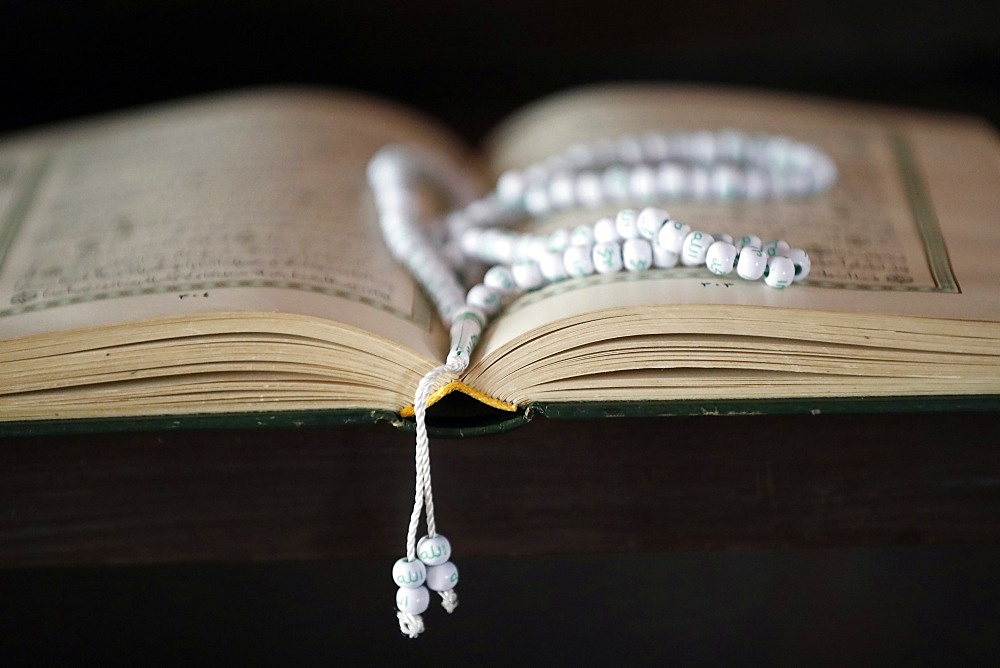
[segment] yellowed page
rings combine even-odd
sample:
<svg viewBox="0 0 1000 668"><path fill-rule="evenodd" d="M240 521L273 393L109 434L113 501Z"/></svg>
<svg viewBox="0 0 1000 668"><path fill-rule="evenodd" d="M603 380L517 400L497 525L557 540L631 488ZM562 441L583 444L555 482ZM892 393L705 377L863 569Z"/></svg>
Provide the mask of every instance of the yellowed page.
<svg viewBox="0 0 1000 668"><path fill-rule="evenodd" d="M390 258L379 235L363 174L368 158L387 142L408 142L453 152L461 150L449 136L426 120L387 104L351 95L294 89L239 93L152 109L0 143L0 339L163 317L190 317L229 312L275 312L331 319L407 347L429 360L441 359L447 344L429 304L408 275Z"/></svg>
<svg viewBox="0 0 1000 668"><path fill-rule="evenodd" d="M830 154L839 168L839 180L828 194L807 200L766 203L707 204L690 201L664 203L672 215L700 229L784 239L808 250L813 262L809 281L781 291L683 268L636 276L625 273L559 283L521 298L486 333L478 356L489 356L505 344L565 321L606 309L683 304L772 306L807 311L986 321L1000 335L1000 293L999 289L1000 227L994 222L1000 207L1000 156L996 133L978 121L753 92L684 87L627 85L579 91L547 100L516 116L498 130L490 146L491 163L498 172L508 167L523 166L579 142L628 134L726 128L782 134L818 145ZM548 221L549 228L591 222L606 211L589 211ZM756 333L782 337L782 330Z"/></svg>

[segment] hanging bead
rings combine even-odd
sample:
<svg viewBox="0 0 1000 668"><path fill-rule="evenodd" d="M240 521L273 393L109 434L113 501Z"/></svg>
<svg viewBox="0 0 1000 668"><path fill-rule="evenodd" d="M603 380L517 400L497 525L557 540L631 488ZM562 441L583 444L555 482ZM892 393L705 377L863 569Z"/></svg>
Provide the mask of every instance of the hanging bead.
<svg viewBox="0 0 1000 668"><path fill-rule="evenodd" d="M429 606L430 600L430 594L428 588L424 586L420 586L415 588L399 588L396 595L396 604L399 611L411 615L419 615L425 612Z"/></svg>
<svg viewBox="0 0 1000 668"><path fill-rule="evenodd" d="M393 567L392 572L393 581L401 588L414 588L422 586L426 580L426 567L424 563L417 559L410 560L404 557L396 561Z"/></svg>
<svg viewBox="0 0 1000 668"><path fill-rule="evenodd" d="M420 561L428 566L436 566L448 561L451 555L451 545L447 538L442 535L438 534L433 536L425 536L420 539L417 544L417 555Z"/></svg>
<svg viewBox="0 0 1000 668"><path fill-rule="evenodd" d="M432 591L440 592L454 589L457 585L459 580L458 568L451 561L446 561L440 564L428 567L426 586Z"/></svg>

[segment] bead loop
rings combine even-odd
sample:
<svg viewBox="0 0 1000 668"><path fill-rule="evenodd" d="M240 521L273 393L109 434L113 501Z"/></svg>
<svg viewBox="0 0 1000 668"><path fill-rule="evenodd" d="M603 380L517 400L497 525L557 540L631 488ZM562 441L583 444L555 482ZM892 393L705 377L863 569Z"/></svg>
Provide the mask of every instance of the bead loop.
<svg viewBox="0 0 1000 668"><path fill-rule="evenodd" d="M822 193L835 182L836 164L819 148L784 137L723 130L668 134L653 133L602 140L589 145L576 144L542 161L501 174L492 193L482 196L474 176L443 157L411 147L391 146L378 151L366 169L383 237L391 255L405 265L429 296L452 338L445 364L432 369L419 381L414 395L416 486L405 555L392 566L400 631L413 639L423 632L430 591L438 591L449 614L457 605L458 570L451 561L451 543L436 532L426 424L427 405L432 392L467 369L478 341L490 319L517 296L569 278L676 267L704 267L715 276L732 274L779 290L807 278L812 267L808 254L778 239L765 242L751 233L735 240L726 233L697 230L653 204L663 199L760 201L778 197L802 197ZM594 209L611 205L623 206L614 217L601 217L592 224L556 230L546 235L517 233L507 226L527 216L539 217L573 208ZM443 226L424 225L435 214L430 204L444 195L455 209L440 216ZM423 515L428 535L416 541L417 528ZM491 265L483 275L477 262Z"/></svg>

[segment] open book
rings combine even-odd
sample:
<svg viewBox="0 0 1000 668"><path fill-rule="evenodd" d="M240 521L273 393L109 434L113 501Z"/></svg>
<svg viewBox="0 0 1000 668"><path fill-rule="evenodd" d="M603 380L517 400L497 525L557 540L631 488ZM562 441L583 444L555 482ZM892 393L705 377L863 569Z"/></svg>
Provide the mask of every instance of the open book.
<svg viewBox="0 0 1000 668"><path fill-rule="evenodd" d="M366 161L382 146L400 141L450 155L482 174L484 186L506 167L527 165L577 142L649 132L727 128L784 135L820 146L837 162L839 180L827 194L807 199L725 204L684 200L661 203L675 217L705 229L786 239L811 253L813 271L805 282L781 291L688 268L567 280L518 298L488 327L462 383L506 407L647 402L809 399L891 397L977 397L1000 395L1000 153L994 130L973 119L745 91L659 85L584 88L540 101L505 121L476 154L440 125L400 106L345 93L304 89L268 89L182 102L8 138L0 146L0 420L8 423L150 416L249 415L345 411L372 415L405 412L421 376L445 358L448 335L412 278L391 259L380 236L365 178ZM559 215L540 224L549 229L590 223L608 210Z"/></svg>

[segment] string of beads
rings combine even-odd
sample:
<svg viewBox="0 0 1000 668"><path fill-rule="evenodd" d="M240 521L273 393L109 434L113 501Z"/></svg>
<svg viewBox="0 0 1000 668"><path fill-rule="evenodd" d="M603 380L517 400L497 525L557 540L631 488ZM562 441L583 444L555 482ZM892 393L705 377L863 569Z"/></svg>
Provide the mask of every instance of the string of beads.
<svg viewBox="0 0 1000 668"><path fill-rule="evenodd" d="M672 198L755 201L810 196L826 191L837 177L834 163L821 149L785 137L724 131L645 135L571 146L566 151L519 170L504 172L492 193L478 198L478 184L469 174L442 157L413 147L391 146L379 151L368 164L367 177L377 206L383 236L392 255L409 269L433 302L443 322L450 326L451 345L445 363L429 372L418 385L414 400L416 423L416 490L407 538L407 555L393 567L393 579L399 586L397 605L401 632L415 638L424 628L421 615L429 605L429 588L439 592L448 613L457 606L457 568L449 561L450 543L436 532L425 419L428 397L436 387L457 377L466 369L478 339L492 317L519 294L559 281L589 275L701 266L718 275L735 275L780 289L805 279L811 270L808 254L780 240L763 241L752 233L735 239L728 234L695 229L658 207L621 208L615 217L602 217L591 224L542 235L520 233L505 227L524 218L545 216L573 208L589 209ZM429 188L456 208L443 219L427 209L423 192ZM461 279L477 261L493 264L468 291ZM416 534L422 512L426 514L428 534L417 543Z"/></svg>

